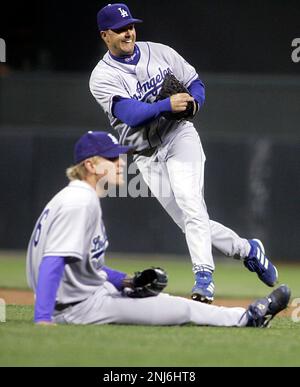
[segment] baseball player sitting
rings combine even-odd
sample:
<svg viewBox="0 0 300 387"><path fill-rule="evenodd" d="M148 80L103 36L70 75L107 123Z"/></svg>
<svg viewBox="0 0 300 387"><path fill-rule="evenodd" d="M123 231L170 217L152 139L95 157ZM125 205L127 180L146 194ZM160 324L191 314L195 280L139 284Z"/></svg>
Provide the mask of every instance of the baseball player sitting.
<svg viewBox="0 0 300 387"><path fill-rule="evenodd" d="M247 308L228 308L208 305L191 300L162 293L167 284L167 275L162 268L150 268L131 276L105 266L104 260L108 242L102 217L101 204L99 198L103 198L107 192L106 186L115 187L124 183L123 172L125 161L119 156L130 151L130 147L120 145L114 136L105 132L88 132L77 141L74 151L74 165L67 169L67 173L70 183L53 197L45 207L36 223L29 243L27 255L27 274L28 282L35 294L34 322L38 324L105 324L114 323L156 325L179 325L192 322L198 325L267 327L273 317L287 306L290 298L290 292L287 286L283 285L274 290L269 296L256 301Z"/></svg>
<svg viewBox="0 0 300 387"><path fill-rule="evenodd" d="M143 21L133 17L127 5L118 3L105 6L97 13L97 22L101 37L108 49L91 74L90 83L91 92L108 117L110 124L119 134L120 144L135 146L135 161L145 181L154 195L185 235L192 263L195 281L191 296L195 300L210 303L214 300L214 284L212 276L215 268L212 252L212 246L225 255L241 259L248 270L257 273L260 280L269 286L273 287L279 278L275 267L266 256L263 244L260 240L242 238L229 228L209 218L204 198L204 175L205 157L200 138L192 122L195 115L202 109L205 99L205 90L204 85L194 67L169 46L151 42L136 42L135 24Z"/></svg>

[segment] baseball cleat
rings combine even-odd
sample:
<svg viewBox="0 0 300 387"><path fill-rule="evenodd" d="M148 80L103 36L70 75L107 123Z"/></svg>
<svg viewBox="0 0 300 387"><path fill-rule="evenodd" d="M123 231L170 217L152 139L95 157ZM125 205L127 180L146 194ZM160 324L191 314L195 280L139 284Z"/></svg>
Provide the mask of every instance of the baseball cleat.
<svg viewBox="0 0 300 387"><path fill-rule="evenodd" d="M249 256L244 259L244 266L252 272L256 272L260 280L268 286L273 287L277 283L278 279L278 272L276 268L270 261L266 256L265 253L264 247L261 241L257 239L253 239L249 241L251 247L250 251Z"/></svg>
<svg viewBox="0 0 300 387"><path fill-rule="evenodd" d="M264 298L258 300L251 304L246 312L248 317L247 327L254 327L265 328L269 326L270 322L276 315L287 307L291 296L291 292L287 285L281 285L276 289L268 296Z"/></svg>
<svg viewBox="0 0 300 387"><path fill-rule="evenodd" d="M212 303L214 299L214 290L215 288L212 277L212 273L203 271L199 272L197 272L195 276L195 282L194 287L193 287L191 296L192 300L193 300L205 303Z"/></svg>

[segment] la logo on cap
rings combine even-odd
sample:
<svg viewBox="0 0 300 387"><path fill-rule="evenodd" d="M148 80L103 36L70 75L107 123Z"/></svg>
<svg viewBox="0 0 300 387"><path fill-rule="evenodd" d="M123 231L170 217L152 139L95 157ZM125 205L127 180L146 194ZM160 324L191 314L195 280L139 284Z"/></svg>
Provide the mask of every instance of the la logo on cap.
<svg viewBox="0 0 300 387"><path fill-rule="evenodd" d="M122 8L118 8L118 9L120 12L122 17L124 18L129 16L127 12L127 11Z"/></svg>

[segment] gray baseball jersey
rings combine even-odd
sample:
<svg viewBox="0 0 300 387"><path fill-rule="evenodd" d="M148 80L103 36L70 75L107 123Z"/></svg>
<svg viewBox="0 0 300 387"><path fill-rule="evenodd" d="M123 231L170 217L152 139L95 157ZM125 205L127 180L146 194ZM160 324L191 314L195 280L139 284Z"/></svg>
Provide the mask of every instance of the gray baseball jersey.
<svg viewBox="0 0 300 387"><path fill-rule="evenodd" d="M72 182L55 196L46 206L36 224L28 246L27 259L27 277L29 285L35 293L37 285L39 269L42 258L46 256L59 256L76 258L65 266L64 275L57 294L57 302L65 304L86 299L98 289L107 280L107 274L100 269L104 263L104 254L108 244L105 228L102 219L102 213L99 200L94 189L85 182L77 180Z"/></svg>
<svg viewBox="0 0 300 387"><path fill-rule="evenodd" d="M141 128L132 128L130 127L113 116L112 109L114 97L133 98L139 101L152 103L158 94L164 79L167 73L173 73L187 88L198 76L194 67L189 64L174 50L166 45L150 42L136 42L140 52L140 59L137 65L131 65L114 60L108 51L93 70L90 80L90 89L93 95L108 116L111 126L118 131L120 137L119 142L125 145L134 145L138 151L150 148L162 143L163 139L171 130L175 126L184 126L188 124L186 121L179 122L166 120L163 116Z"/></svg>

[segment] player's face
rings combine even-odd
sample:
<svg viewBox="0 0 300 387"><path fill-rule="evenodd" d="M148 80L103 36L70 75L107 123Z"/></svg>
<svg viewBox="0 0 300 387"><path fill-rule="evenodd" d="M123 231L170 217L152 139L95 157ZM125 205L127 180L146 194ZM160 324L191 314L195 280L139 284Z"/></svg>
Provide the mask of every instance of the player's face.
<svg viewBox="0 0 300 387"><path fill-rule="evenodd" d="M100 157L95 169L96 172L99 177L99 184L105 183L111 186L116 186L124 184L124 168L126 164L125 159L124 161L124 156L113 159L107 159Z"/></svg>
<svg viewBox="0 0 300 387"><path fill-rule="evenodd" d="M118 30L114 30L102 31L101 35L107 46L110 52L115 56L120 57L133 54L136 40L136 33L135 28L133 24L124 27Z"/></svg>
<svg viewBox="0 0 300 387"><path fill-rule="evenodd" d="M113 163L115 170L115 177L112 173L111 180L113 180L109 183L113 184L118 185L123 185L124 183L124 168L126 163L124 159L125 156L121 156L113 160L110 160L112 164Z"/></svg>

